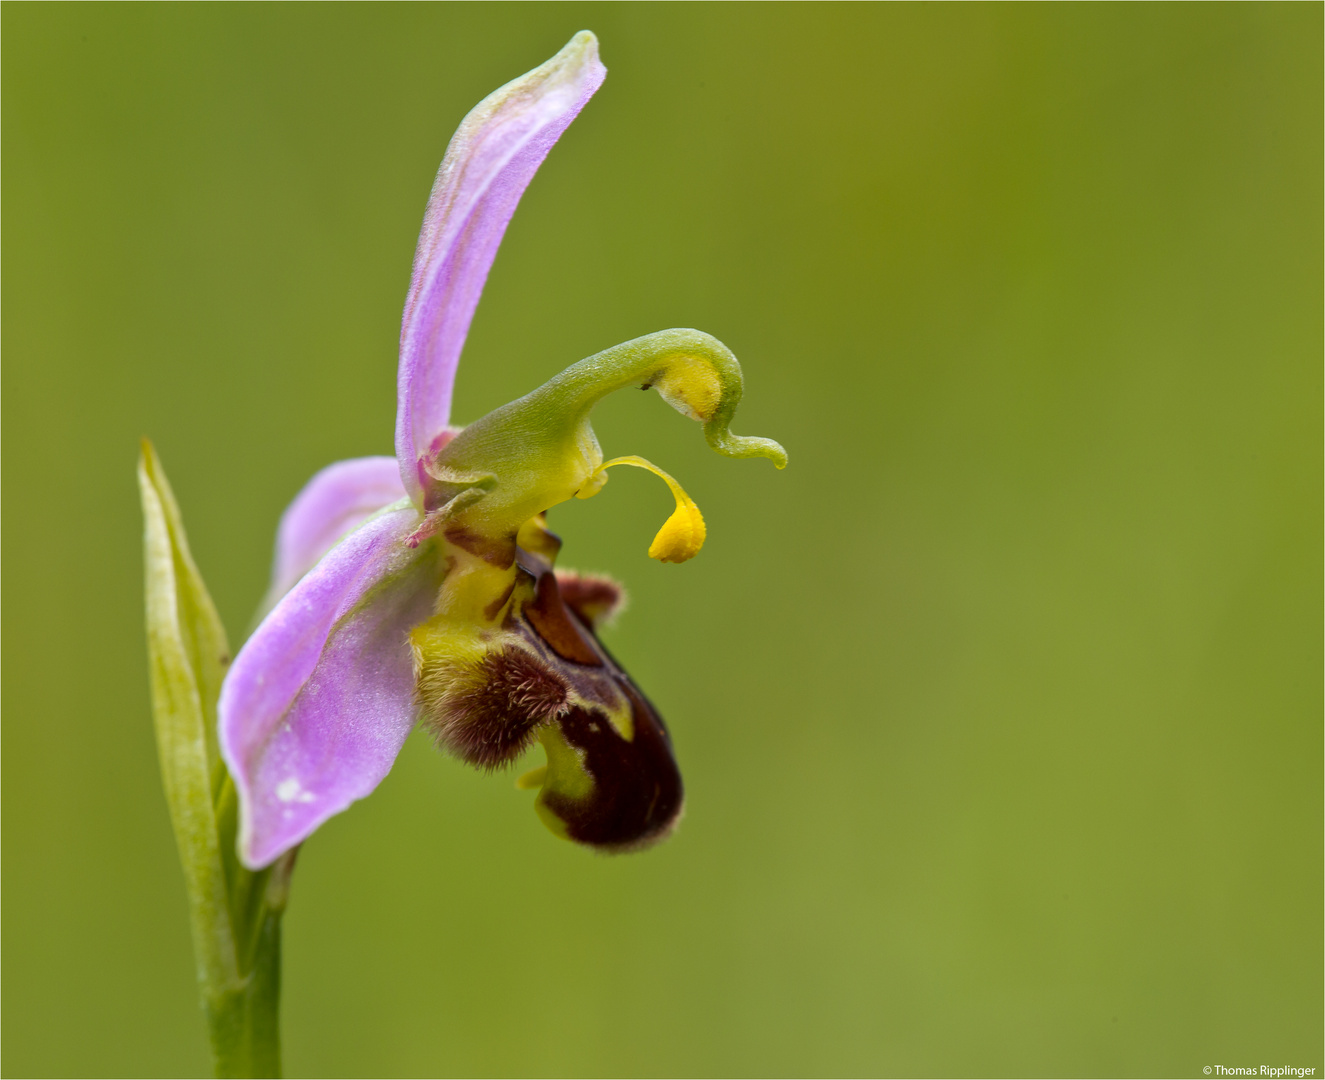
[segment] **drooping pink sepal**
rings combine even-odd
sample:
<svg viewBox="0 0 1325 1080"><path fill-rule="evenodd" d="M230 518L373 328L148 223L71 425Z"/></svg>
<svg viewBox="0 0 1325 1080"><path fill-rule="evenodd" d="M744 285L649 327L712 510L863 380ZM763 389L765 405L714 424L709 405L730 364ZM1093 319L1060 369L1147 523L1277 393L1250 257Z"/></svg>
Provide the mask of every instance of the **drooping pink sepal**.
<svg viewBox="0 0 1325 1080"><path fill-rule="evenodd" d="M222 688L219 705L221 751L238 789L241 807L240 856L248 867L262 867L307 837L324 821L372 791L389 771L414 722L413 673L408 631L430 615L442 566L429 545L411 550L402 541L418 524L413 506L377 515L337 545L281 599L238 654Z"/></svg>

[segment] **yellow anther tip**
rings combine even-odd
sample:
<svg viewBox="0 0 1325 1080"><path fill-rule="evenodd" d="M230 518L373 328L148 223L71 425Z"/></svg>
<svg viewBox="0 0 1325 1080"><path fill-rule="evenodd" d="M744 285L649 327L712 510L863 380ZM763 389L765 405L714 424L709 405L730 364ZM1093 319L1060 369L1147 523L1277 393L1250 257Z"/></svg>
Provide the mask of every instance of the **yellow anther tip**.
<svg viewBox="0 0 1325 1080"><path fill-rule="evenodd" d="M679 505L657 533L648 551L650 557L663 562L679 563L689 560L699 552L706 537L706 527L701 513L695 503L687 502Z"/></svg>
<svg viewBox="0 0 1325 1080"><path fill-rule="evenodd" d="M688 560L698 553L706 537L706 527L701 513L696 505L670 475L644 459L633 455L613 459L601 465L599 473L611 467L624 464L648 470L665 481L677 502L677 507L656 535L649 549L649 556L662 562L680 563Z"/></svg>

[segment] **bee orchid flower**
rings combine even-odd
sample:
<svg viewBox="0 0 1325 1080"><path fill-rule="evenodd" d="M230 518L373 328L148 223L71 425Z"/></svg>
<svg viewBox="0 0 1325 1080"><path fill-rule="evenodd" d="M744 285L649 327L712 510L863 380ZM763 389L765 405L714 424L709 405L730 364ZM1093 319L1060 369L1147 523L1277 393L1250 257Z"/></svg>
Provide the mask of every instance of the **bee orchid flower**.
<svg viewBox="0 0 1325 1080"><path fill-rule="evenodd" d="M654 388L671 407L702 424L709 445L727 456L787 460L780 445L729 431L742 388L741 367L721 342L695 330L672 329L638 338L574 364L541 387L460 430L448 426L452 387L461 349L496 250L522 193L551 148L605 78L594 35L582 31L553 59L493 93L466 117L450 144L428 202L403 317L394 456L337 462L314 476L281 520L267 615L236 657L223 683L218 709L221 752L236 784L240 806L239 855L250 869L267 865L381 782L417 723L444 749L483 769L509 765L540 740L548 763L519 779L520 786L539 788L534 807L554 833L608 852L639 848L668 835L682 811L682 784L665 726L650 703L598 641L595 630L620 602L614 582L553 569L561 542L546 528L545 512L556 504L597 494L614 464L649 468L667 482L678 504L649 549L654 558L678 563L696 554L705 537L704 518L676 481L638 456L605 460L589 421L594 403L621 387Z"/></svg>

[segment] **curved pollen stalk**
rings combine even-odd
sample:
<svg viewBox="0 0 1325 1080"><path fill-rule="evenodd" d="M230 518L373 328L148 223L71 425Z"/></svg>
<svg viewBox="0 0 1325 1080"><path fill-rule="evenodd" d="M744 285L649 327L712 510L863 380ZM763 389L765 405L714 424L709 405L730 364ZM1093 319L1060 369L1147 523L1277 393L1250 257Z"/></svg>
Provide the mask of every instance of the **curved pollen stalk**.
<svg viewBox="0 0 1325 1080"><path fill-rule="evenodd" d="M699 552L706 538L707 530L703 517L696 504L669 474L637 455L627 455L605 462L601 467L600 472L619 465L630 465L653 473L661 478L668 486L676 501L676 508L659 531L649 549L649 556L659 561L677 563L687 561Z"/></svg>

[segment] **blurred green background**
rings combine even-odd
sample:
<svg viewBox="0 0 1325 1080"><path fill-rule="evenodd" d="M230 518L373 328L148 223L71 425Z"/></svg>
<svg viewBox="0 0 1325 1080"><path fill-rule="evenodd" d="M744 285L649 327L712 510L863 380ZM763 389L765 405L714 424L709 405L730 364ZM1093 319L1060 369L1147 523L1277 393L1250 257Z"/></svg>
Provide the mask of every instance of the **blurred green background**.
<svg viewBox="0 0 1325 1080"><path fill-rule="evenodd" d="M656 479L625 469L597 499L554 511L567 565L613 572L629 584L633 606L606 640L669 719L688 784L688 818L672 842L643 856L598 858L550 837L508 777L473 774L415 737L382 788L305 845L286 924L285 1041L290 1075L1198 1075L1205 1064L1321 1066L1321 5L26 5L3 8L4 300L3 1072L11 1076L174 1076L207 1070L180 875L157 773L147 699L135 458L140 434L154 438L179 496L198 560L236 642L263 592L278 513L314 470L341 457L391 452L398 322L425 197L449 136L469 107L588 27L598 32L610 78L532 183L491 276L462 364L455 416L471 420L593 351L664 326L695 326L720 336L744 362L748 390L736 430L784 441L792 466L722 459L652 394L609 400L596 423L607 454L642 453L677 475L707 514L711 541L693 564L662 567L644 554L671 501Z"/></svg>

